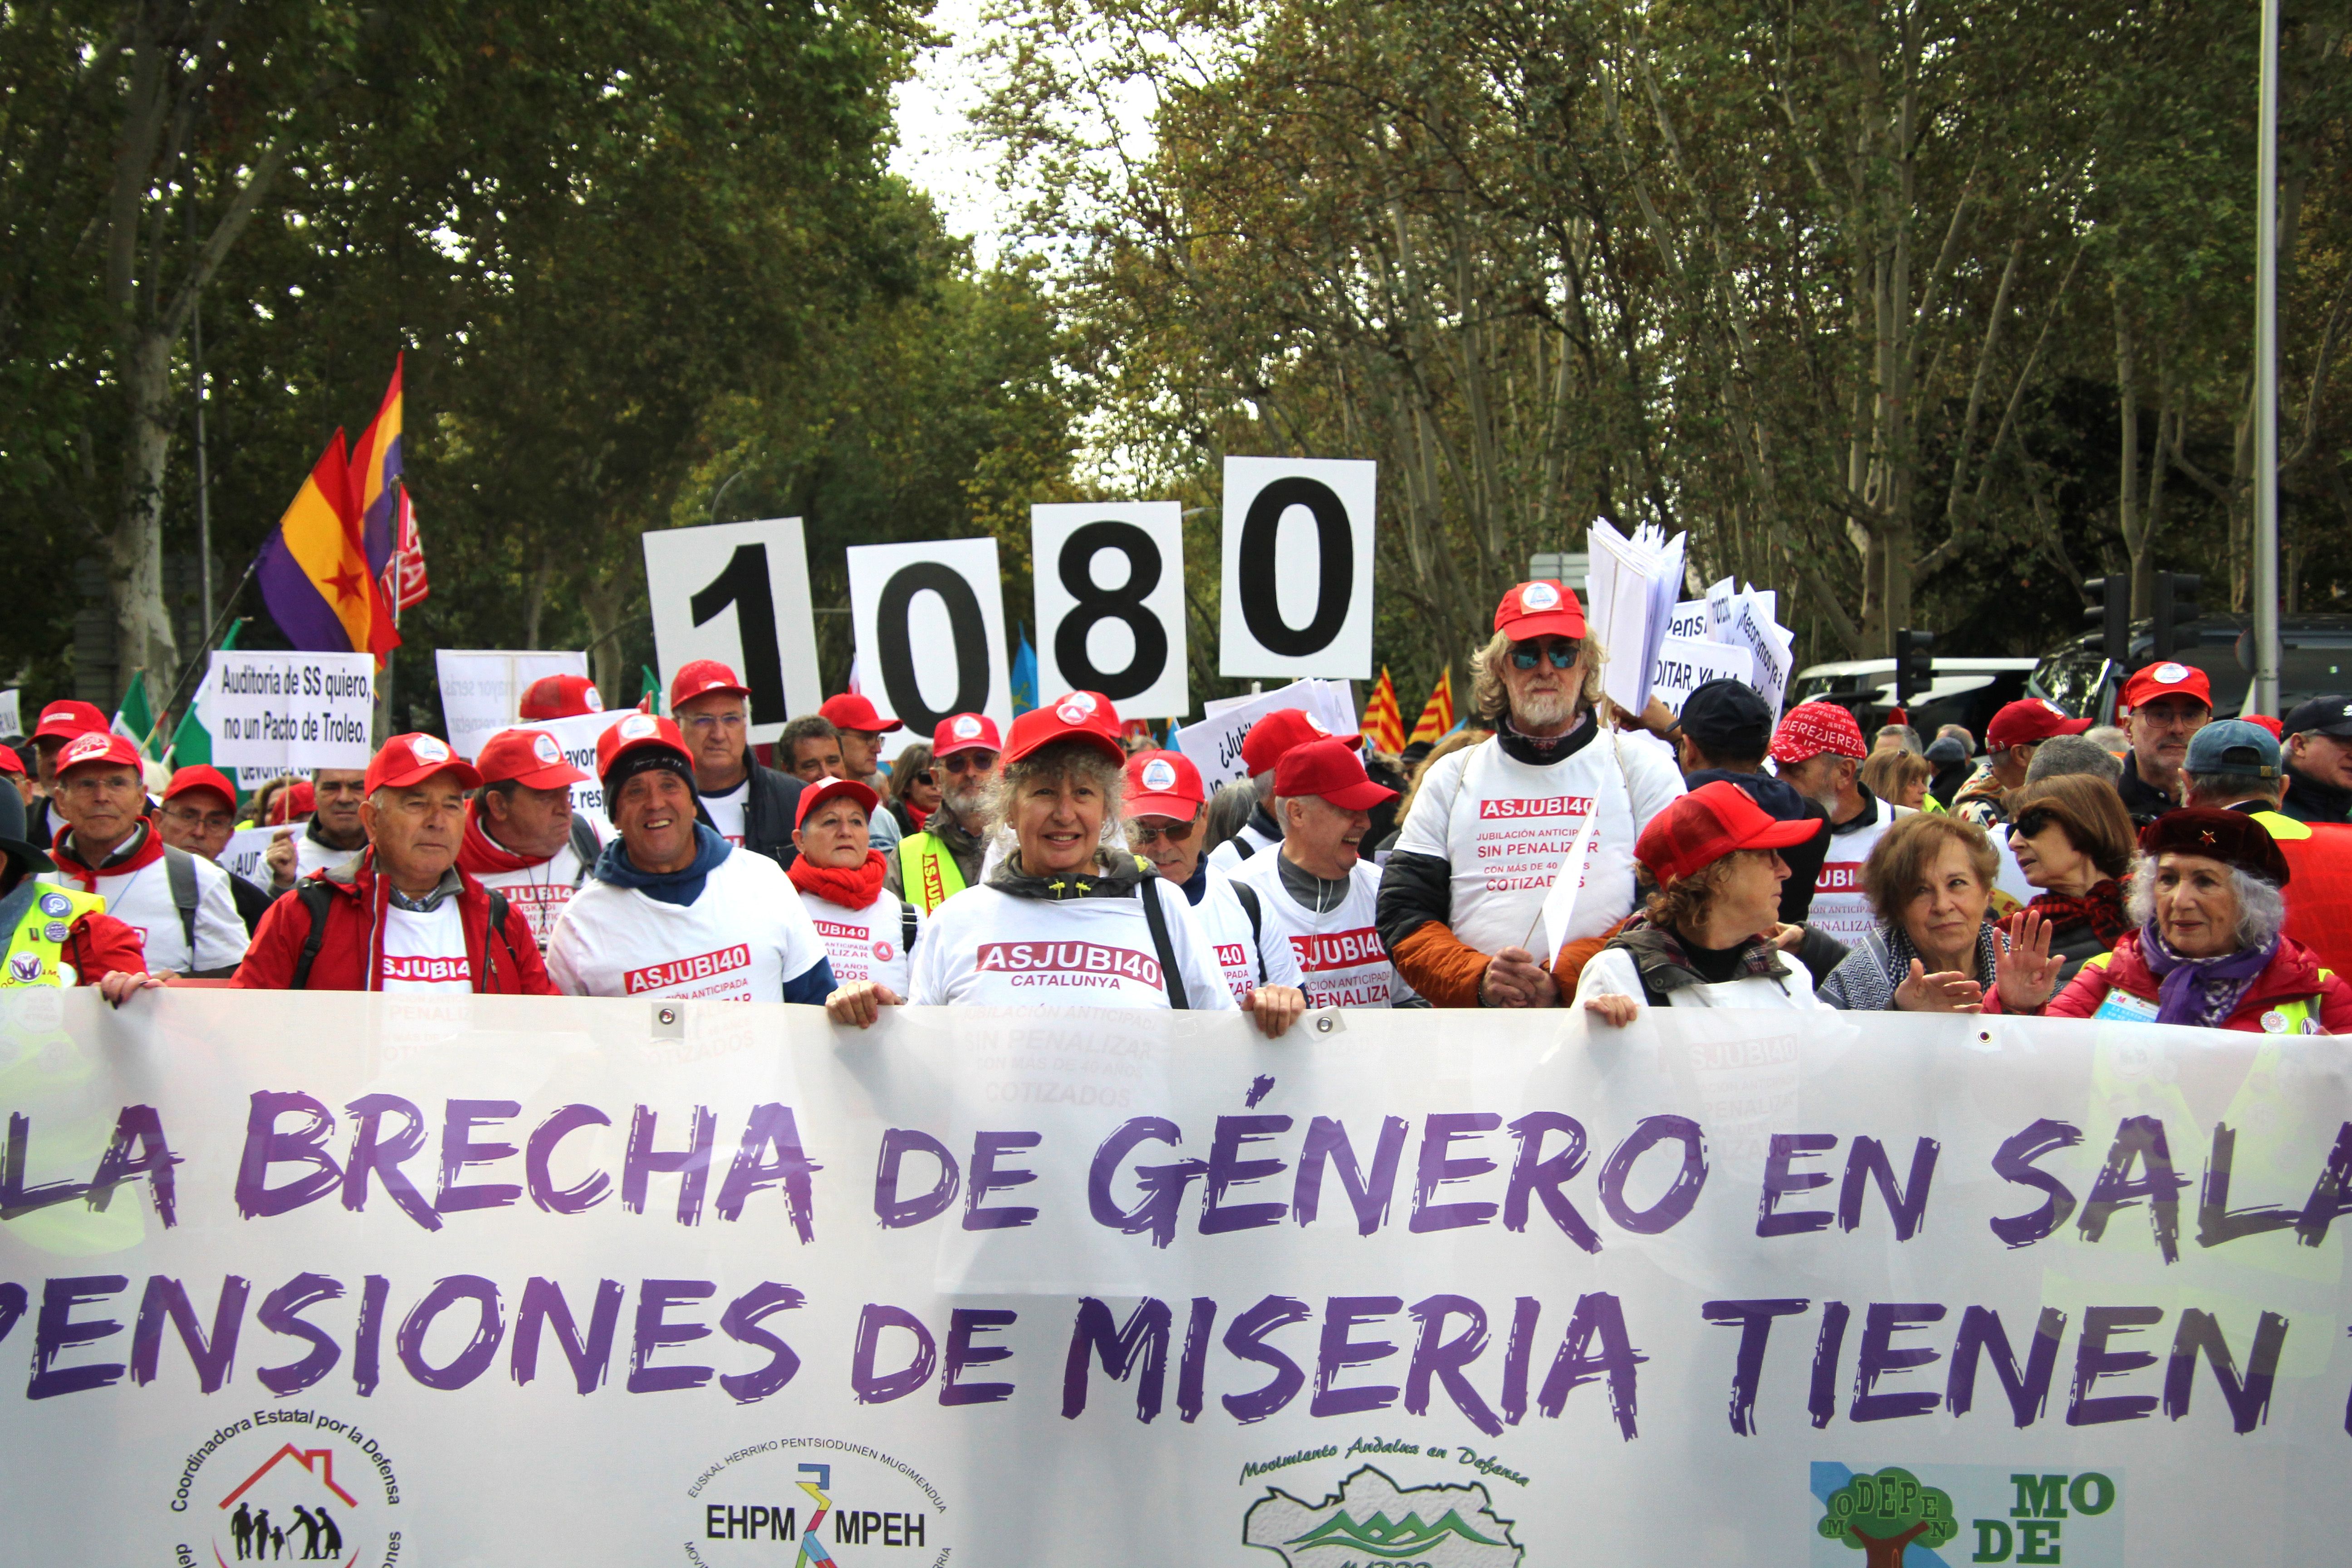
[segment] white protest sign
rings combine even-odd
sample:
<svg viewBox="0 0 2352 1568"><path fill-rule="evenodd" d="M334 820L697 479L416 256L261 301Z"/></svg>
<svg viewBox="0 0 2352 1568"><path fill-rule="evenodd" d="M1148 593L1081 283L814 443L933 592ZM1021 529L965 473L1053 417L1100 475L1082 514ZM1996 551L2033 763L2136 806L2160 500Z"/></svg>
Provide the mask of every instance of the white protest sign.
<svg viewBox="0 0 2352 1568"><path fill-rule="evenodd" d="M289 832L298 837L305 831L303 824L262 826L240 829L233 833L217 861L221 868L267 890L271 885L271 873L264 862L267 847L278 834Z"/></svg>
<svg viewBox="0 0 2352 1568"><path fill-rule="evenodd" d="M1655 525L1638 526L1630 539L1601 519L1589 527L1590 568L1586 584L1586 610L1591 634L1608 653L1601 672L1605 694L1628 712L1638 713L1646 706L1652 666L1676 609L1685 574L1685 533L1668 540Z"/></svg>
<svg viewBox="0 0 2352 1568"><path fill-rule="evenodd" d="M545 731L556 739L565 760L589 776L570 785L572 806L602 828L607 823L596 761L597 744L607 729L636 710L631 707L552 721L535 721L519 727Z"/></svg>
<svg viewBox="0 0 2352 1568"><path fill-rule="evenodd" d="M887 758L915 741L929 742L940 721L959 712L976 711L996 722L1001 735L1011 727L1012 712L996 540L979 539L850 547L846 552L855 644L862 690L880 713L907 726L883 735L883 754ZM1042 699L1062 694L1040 689Z"/></svg>
<svg viewBox="0 0 2352 1568"><path fill-rule="evenodd" d="M1033 515L1038 698L1046 702L1068 690L1093 690L1111 700L1122 719L1181 718L1191 710L1187 672L1181 509L1178 502L1036 504Z"/></svg>
<svg viewBox="0 0 2352 1568"><path fill-rule="evenodd" d="M1728 576L1707 587L1706 600L1708 609L1707 629L1705 635L1717 641L1728 641L1730 635L1729 628L1737 592L1735 579Z"/></svg>
<svg viewBox="0 0 2352 1568"><path fill-rule="evenodd" d="M586 653L575 650L486 650L444 649L436 651L436 673L448 742L459 756L471 759L492 733L516 724L520 698L532 683L545 677L588 674Z"/></svg>
<svg viewBox="0 0 2352 1568"><path fill-rule="evenodd" d="M1666 637L1697 639L1708 637L1710 623L1709 605L1706 599L1681 601L1675 605L1667 626Z"/></svg>
<svg viewBox="0 0 2352 1568"><path fill-rule="evenodd" d="M10 689L0 692L0 736L20 736L26 734L21 717L21 692L19 689Z"/></svg>
<svg viewBox="0 0 2352 1568"><path fill-rule="evenodd" d="M212 752L216 766L290 770L365 768L372 753L374 658L367 652L308 652L236 648L210 654Z"/></svg>
<svg viewBox="0 0 2352 1568"><path fill-rule="evenodd" d="M1348 707L1344 687L1324 680L1303 680L1255 696L1221 700L1200 721L1178 729L1174 747L1196 764L1209 791L1246 775L1241 754L1243 742L1253 725L1265 714L1284 709L1299 709L1333 734L1354 733L1357 724Z"/></svg>
<svg viewBox="0 0 2352 1568"><path fill-rule="evenodd" d="M1323 677L1368 680L1372 675L1373 533L1377 465L1370 461L1230 457L1224 460L1220 672L1235 677Z"/></svg>
<svg viewBox="0 0 2352 1568"><path fill-rule="evenodd" d="M715 658L735 671L749 689L750 740L756 744L772 742L790 716L814 711L824 698L816 654L802 520L788 518L646 531L642 540L660 674L666 689L684 664Z"/></svg>
<svg viewBox="0 0 2352 1568"><path fill-rule="evenodd" d="M1699 686L1717 679L1735 679L1753 686L1754 661L1747 649L1696 637L1670 636L1661 643L1659 655L1653 667L1651 690L1678 717L1685 699Z"/></svg>
<svg viewBox="0 0 2352 1568"><path fill-rule="evenodd" d="M1729 630L1729 643L1747 650L1754 660L1754 679L1749 683L1767 699L1777 722L1793 666L1793 637L1772 620L1769 610L1760 604L1757 595L1744 594L1738 603Z"/></svg>

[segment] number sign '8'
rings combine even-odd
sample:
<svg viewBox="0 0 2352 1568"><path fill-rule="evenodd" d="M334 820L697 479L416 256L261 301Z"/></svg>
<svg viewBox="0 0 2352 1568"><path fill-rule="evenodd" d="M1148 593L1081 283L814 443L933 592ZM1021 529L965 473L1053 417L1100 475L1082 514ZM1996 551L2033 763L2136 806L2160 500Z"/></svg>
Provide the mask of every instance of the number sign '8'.
<svg viewBox="0 0 2352 1568"><path fill-rule="evenodd" d="M1036 505L1033 511L1038 699L1045 702L1068 689L1094 690L1113 700L1123 719L1181 718L1190 713L1183 584L1181 508L1173 502Z"/></svg>

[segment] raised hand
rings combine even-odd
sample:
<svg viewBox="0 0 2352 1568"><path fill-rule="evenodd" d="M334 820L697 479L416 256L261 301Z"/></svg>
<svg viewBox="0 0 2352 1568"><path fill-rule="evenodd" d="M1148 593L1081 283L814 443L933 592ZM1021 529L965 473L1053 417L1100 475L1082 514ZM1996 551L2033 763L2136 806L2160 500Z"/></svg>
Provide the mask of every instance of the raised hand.
<svg viewBox="0 0 2352 1568"><path fill-rule="evenodd" d="M2040 1010L2056 990L2064 961L2049 951L2054 926L2030 910L2015 918L1998 938L1995 970L1996 988L2003 1010L2029 1014Z"/></svg>

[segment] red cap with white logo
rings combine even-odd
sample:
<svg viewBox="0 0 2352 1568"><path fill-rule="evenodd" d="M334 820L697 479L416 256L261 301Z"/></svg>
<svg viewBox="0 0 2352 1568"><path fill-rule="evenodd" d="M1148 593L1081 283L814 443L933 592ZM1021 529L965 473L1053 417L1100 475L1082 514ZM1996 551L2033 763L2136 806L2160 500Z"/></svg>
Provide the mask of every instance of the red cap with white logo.
<svg viewBox="0 0 2352 1568"><path fill-rule="evenodd" d="M819 707L818 713L839 731L850 731L864 733L879 733L898 731L905 728L899 721L880 717L868 698L859 693L843 693L828 699Z"/></svg>
<svg viewBox="0 0 2352 1568"><path fill-rule="evenodd" d="M2186 695L2210 708L2211 702L2210 685L2205 671L2177 661L2168 660L2150 665L2133 675L2124 688L2121 701L2126 710L2135 710L2156 699L2171 695Z"/></svg>
<svg viewBox="0 0 2352 1568"><path fill-rule="evenodd" d="M683 777L692 778L691 757L677 724L667 717L633 712L604 731L598 741L597 773L601 779L610 779L616 763L628 754L656 746L674 752L683 765Z"/></svg>
<svg viewBox="0 0 2352 1568"><path fill-rule="evenodd" d="M1339 740L1324 739L1294 748L1285 754L1276 768L1275 795L1279 797L1318 796L1347 811L1367 811L1396 797L1398 793L1370 780L1356 750Z"/></svg>
<svg viewBox="0 0 2352 1568"><path fill-rule="evenodd" d="M1125 771L1124 810L1129 816L1159 816L1186 822L1194 818L1204 803L1207 795L1197 765L1179 752L1156 749L1129 757Z"/></svg>
<svg viewBox="0 0 2352 1568"><path fill-rule="evenodd" d="M1300 709L1281 709L1268 713L1256 720L1244 740L1241 755L1245 771L1253 776L1272 770L1289 751L1304 744L1332 738L1352 747L1361 739L1358 734L1335 735L1321 721Z"/></svg>
<svg viewBox="0 0 2352 1568"><path fill-rule="evenodd" d="M750 692L732 668L719 660L702 659L690 661L678 669L670 685L667 705L674 713L681 703L703 695L719 693L737 695L749 700Z"/></svg>
<svg viewBox="0 0 2352 1568"><path fill-rule="evenodd" d="M1013 722L1010 744L1004 752L1004 761L1013 763L1048 744L1063 739L1077 739L1123 763L1127 755L1119 741L1120 721L1109 700L1091 691L1072 691L1048 704L1018 716Z"/></svg>
<svg viewBox="0 0 2352 1568"><path fill-rule="evenodd" d="M109 730L100 729L86 731L70 740L58 754L56 766L58 774L62 777L68 769L87 765L122 765L143 773L142 757L137 747L130 740Z"/></svg>
<svg viewBox="0 0 2352 1568"><path fill-rule="evenodd" d="M799 795L794 822L795 828L803 825L817 808L833 800L845 798L855 801L869 819L879 804L879 795L860 781L839 778L826 778L820 783L803 789Z"/></svg>
<svg viewBox="0 0 2352 1568"><path fill-rule="evenodd" d="M1505 595L1496 612L1494 628L1516 643L1549 635L1581 641L1589 633L1585 615L1575 594L1558 580L1538 580L1519 584Z"/></svg>
<svg viewBox="0 0 2352 1568"><path fill-rule="evenodd" d="M49 703L40 712L32 739L69 740L85 733L110 730L108 720L95 706L84 701L65 700Z"/></svg>
<svg viewBox="0 0 2352 1568"><path fill-rule="evenodd" d="M519 703L519 717L525 721L545 721L601 712L604 708L595 685L585 675L565 674L542 677L527 687Z"/></svg>
<svg viewBox="0 0 2352 1568"><path fill-rule="evenodd" d="M482 776L472 767L456 755L446 742L429 734L411 733L393 736L371 760L364 775L363 789L369 795L383 788L410 788L445 772L453 773L461 789L479 787Z"/></svg>
<svg viewBox="0 0 2352 1568"><path fill-rule="evenodd" d="M541 729L516 728L499 731L484 743L474 763L484 783L513 782L530 789L554 789L586 781L589 775L567 761L555 736Z"/></svg>
<svg viewBox="0 0 2352 1568"><path fill-rule="evenodd" d="M1000 752L1003 750L998 730L993 721L981 714L968 712L952 715L941 721L935 728L933 738L933 752L935 760L961 752L978 750Z"/></svg>
<svg viewBox="0 0 2352 1568"><path fill-rule="evenodd" d="M2023 699L2006 704L1995 713L1987 729L1987 750L1997 752L2016 745L2036 743L2056 736L2081 734L2092 726L2092 719L2070 719L2053 704L2042 699Z"/></svg>

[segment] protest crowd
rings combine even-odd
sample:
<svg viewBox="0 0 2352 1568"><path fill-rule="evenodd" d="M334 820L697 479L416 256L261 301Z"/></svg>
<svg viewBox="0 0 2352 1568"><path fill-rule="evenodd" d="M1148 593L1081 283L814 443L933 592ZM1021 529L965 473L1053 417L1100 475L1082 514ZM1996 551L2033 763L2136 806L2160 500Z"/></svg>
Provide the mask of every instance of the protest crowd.
<svg viewBox="0 0 2352 1568"><path fill-rule="evenodd" d="M2108 746L2039 698L2009 702L1977 740L1953 725L1925 743L1898 713L1869 737L1848 707L1815 700L1777 712L1777 696L1727 678L1630 713L1603 692L1606 649L1568 584L1531 580L1505 594L1473 658L1470 710L1450 733L1389 753L1295 707L1261 713L1241 739L1243 778L1212 791L1198 765L1088 690L1066 692L1000 726L982 712L955 713L882 763L895 721L854 690L788 721L764 761L750 741L751 689L723 662L687 662L666 693L604 727L593 758L603 814L575 810L572 788L590 780L544 725L602 708L583 678L541 679L470 758L431 733L391 735L362 769L318 770L246 795L209 764L160 771L91 704L54 700L0 757L0 907L7 985L95 985L118 1007L158 985L705 998L806 1003L862 1028L903 1004L1239 1009L1276 1037L1313 1008L1576 1008L1607 1029L1658 1006L1979 1012L2128 1019L2272 1033L2352 1032L2352 696L2321 696L2273 721L2215 719L2206 674L2165 659L2128 675ZM270 843L252 879L217 863L233 833L260 826Z"/></svg>

